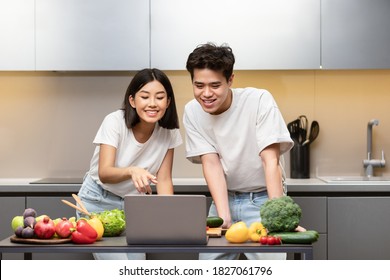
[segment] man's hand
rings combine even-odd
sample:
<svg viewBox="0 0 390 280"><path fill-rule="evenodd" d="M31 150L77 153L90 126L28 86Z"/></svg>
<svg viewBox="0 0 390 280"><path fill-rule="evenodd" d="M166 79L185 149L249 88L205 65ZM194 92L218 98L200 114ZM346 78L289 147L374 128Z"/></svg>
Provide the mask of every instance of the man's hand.
<svg viewBox="0 0 390 280"><path fill-rule="evenodd" d="M299 226L294 230L298 232L302 232L306 231L306 229L300 226Z"/></svg>

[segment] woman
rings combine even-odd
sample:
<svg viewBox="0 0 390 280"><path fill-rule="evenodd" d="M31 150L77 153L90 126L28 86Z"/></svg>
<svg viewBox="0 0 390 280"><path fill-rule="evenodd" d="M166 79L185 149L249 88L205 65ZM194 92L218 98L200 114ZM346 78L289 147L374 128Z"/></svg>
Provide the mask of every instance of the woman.
<svg viewBox="0 0 390 280"><path fill-rule="evenodd" d="M141 193L152 193L150 183L156 184L157 194L173 194L172 171L174 149L182 143L173 89L167 76L161 71L157 69L144 69L136 74L129 85L124 98L122 109L113 112L106 116L101 125L93 142L96 146L90 165L90 169L86 174L81 188L78 195L89 212L99 212L116 208L123 209L124 196L128 194ZM126 253L120 254L99 253L94 255L95 259L145 259L145 254Z"/></svg>

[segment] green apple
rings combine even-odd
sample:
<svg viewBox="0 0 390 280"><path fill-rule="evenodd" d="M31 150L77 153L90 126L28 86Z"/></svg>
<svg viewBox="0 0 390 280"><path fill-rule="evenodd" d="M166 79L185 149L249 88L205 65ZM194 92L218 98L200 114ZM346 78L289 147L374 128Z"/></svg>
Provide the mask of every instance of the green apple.
<svg viewBox="0 0 390 280"><path fill-rule="evenodd" d="M11 226L13 231L15 231L18 226L24 227L24 220L23 216L16 216L12 219Z"/></svg>
<svg viewBox="0 0 390 280"><path fill-rule="evenodd" d="M55 226L56 225L61 221L62 221L62 218L57 218L53 220Z"/></svg>
<svg viewBox="0 0 390 280"><path fill-rule="evenodd" d="M36 222L38 222L42 220L43 220L44 217L48 215L42 214L44 215L41 215L35 218Z"/></svg>

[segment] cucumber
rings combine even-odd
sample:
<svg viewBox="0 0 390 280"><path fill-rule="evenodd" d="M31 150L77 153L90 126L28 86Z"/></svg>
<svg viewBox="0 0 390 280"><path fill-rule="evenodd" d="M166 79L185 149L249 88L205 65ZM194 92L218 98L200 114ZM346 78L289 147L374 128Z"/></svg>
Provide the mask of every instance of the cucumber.
<svg viewBox="0 0 390 280"><path fill-rule="evenodd" d="M207 226L211 228L214 228L219 227L223 224L224 220L220 217L216 216L211 216L207 217Z"/></svg>
<svg viewBox="0 0 390 280"><path fill-rule="evenodd" d="M309 231L301 232L273 232L269 233L269 235L281 237L282 243L289 244L310 244L315 242L318 240L319 236L318 232L313 230L307 230Z"/></svg>

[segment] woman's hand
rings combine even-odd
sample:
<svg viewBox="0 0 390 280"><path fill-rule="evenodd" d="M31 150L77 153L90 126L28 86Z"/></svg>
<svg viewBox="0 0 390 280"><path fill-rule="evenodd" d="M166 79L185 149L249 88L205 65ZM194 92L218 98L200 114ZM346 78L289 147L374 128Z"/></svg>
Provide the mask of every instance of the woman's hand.
<svg viewBox="0 0 390 280"><path fill-rule="evenodd" d="M151 182L155 184L157 184L157 177L146 170L142 168L134 166L130 167L129 168L129 172L131 176L132 182L133 180L134 185L139 193L146 193L151 194L152 192L150 185Z"/></svg>

